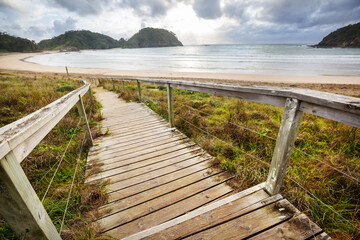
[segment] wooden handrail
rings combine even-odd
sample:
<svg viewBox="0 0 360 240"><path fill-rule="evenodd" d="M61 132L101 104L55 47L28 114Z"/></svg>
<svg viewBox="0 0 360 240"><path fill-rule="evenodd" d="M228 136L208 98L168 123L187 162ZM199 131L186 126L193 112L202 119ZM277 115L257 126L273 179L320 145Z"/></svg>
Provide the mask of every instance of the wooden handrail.
<svg viewBox="0 0 360 240"><path fill-rule="evenodd" d="M19 239L48 239L61 240L60 234L57 231L40 200L21 167L20 163L70 110L75 105L77 105L81 118L86 124L86 132L88 140L92 145L92 139L83 104L82 97L88 92L92 102L90 84L81 80L84 85L44 107L39 110L0 129L0 213L10 226Z"/></svg>
<svg viewBox="0 0 360 240"><path fill-rule="evenodd" d="M287 98L290 98L300 100L300 110L305 112L356 127L360 129L360 99L353 97L307 89L291 88L264 86L254 86L256 85L246 86L225 84L207 83L192 81L188 81L161 79L127 78L102 77L93 79L124 81L134 81L147 83L157 85L208 93L223 96L236 98L283 107Z"/></svg>
<svg viewBox="0 0 360 240"><path fill-rule="evenodd" d="M12 150L20 163L33 149L51 130L63 117L79 100L79 96L83 97L90 88L90 84L84 81L83 80L84 85L42 108L37 111L30 114L25 117L5 126L0 129L0 160Z"/></svg>
<svg viewBox="0 0 360 240"><path fill-rule="evenodd" d="M253 101L277 106L284 107L284 110L279 132L276 143L267 180L264 188L271 196L279 193L282 182L286 173L297 134L302 119L303 111L312 114L360 128L360 99L358 98L323 92L307 89L289 88L265 86L247 86L223 84L176 80L160 79L128 78L100 77L102 78L91 78L101 80L122 81L124 92L124 81L136 81L138 86L139 98L141 100L141 93L140 82L158 85L167 87L169 123L172 128L173 124L173 102L172 89L176 88L201 92Z"/></svg>

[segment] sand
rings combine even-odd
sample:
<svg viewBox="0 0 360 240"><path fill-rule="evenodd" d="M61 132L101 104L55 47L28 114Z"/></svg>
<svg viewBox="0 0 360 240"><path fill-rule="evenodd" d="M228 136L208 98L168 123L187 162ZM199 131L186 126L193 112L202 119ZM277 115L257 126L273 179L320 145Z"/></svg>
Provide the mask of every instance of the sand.
<svg viewBox="0 0 360 240"><path fill-rule="evenodd" d="M103 69L75 68L68 67L70 73L98 75L109 76L130 77L166 78L174 79L205 80L232 82L272 83L301 84L353 84L360 85L360 76L299 76L277 75L251 74L210 73L186 72L147 71L135 71L125 70ZM15 70L36 72L49 73L65 73L65 66L63 67L46 66L24 61L24 59L40 54L47 54L45 53L13 53L11 54L6 54L0 55L0 69L5 70Z"/></svg>

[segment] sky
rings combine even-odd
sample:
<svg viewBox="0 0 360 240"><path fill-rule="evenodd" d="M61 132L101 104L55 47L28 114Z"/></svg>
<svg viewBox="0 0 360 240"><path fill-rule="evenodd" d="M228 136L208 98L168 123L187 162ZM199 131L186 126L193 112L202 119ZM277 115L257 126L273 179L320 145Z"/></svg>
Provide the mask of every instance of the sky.
<svg viewBox="0 0 360 240"><path fill-rule="evenodd" d="M116 39L123 38L127 39L144 27L164 28L174 32L182 43L186 45L203 44L246 44L289 43L312 44L319 42L324 36L340 27L360 22L360 0L23 0L22 0L0 0L0 31L16 36L28 38L37 42L59 35L69 30L88 30L108 35Z"/></svg>

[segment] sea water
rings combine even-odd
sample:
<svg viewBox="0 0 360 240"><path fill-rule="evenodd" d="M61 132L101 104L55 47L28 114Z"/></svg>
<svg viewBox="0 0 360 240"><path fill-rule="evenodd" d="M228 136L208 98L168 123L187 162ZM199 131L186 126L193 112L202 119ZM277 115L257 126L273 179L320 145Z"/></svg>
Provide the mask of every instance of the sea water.
<svg viewBox="0 0 360 240"><path fill-rule="evenodd" d="M307 75L360 75L360 49L320 48L315 48L305 45L284 44L280 45L202 45L178 47L125 49L93 50L83 50L79 52L66 52L38 55L28 59L26 61L44 65L57 66L62 66L86 68L96 68L126 70L139 70L185 72L205 72L228 73L253 74Z"/></svg>

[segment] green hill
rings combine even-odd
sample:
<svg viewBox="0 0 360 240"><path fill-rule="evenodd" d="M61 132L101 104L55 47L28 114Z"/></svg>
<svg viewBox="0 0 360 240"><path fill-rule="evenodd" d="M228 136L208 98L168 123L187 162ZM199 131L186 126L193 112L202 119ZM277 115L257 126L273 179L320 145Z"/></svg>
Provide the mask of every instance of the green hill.
<svg viewBox="0 0 360 240"><path fill-rule="evenodd" d="M340 28L323 38L323 40L318 44L314 46L316 47L329 48L331 47L348 48L360 48L360 21L359 23Z"/></svg>
<svg viewBox="0 0 360 240"><path fill-rule="evenodd" d="M158 47L179 46L183 46L183 45L177 38L175 34L167 30L163 29L148 28L144 28L134 35L127 41L123 43L124 45L123 47L135 48L154 47Z"/></svg>
<svg viewBox="0 0 360 240"><path fill-rule="evenodd" d="M0 52L33 52L38 51L38 47L34 41L31 41L27 39L18 37L11 36L6 33L4 33L0 32Z"/></svg>
<svg viewBox="0 0 360 240"><path fill-rule="evenodd" d="M38 45L41 49L48 50L66 50L87 49L106 49L119 47L119 42L116 40L108 36L99 33L95 33L90 31L84 30L78 31L69 31L54 38L40 41Z"/></svg>

